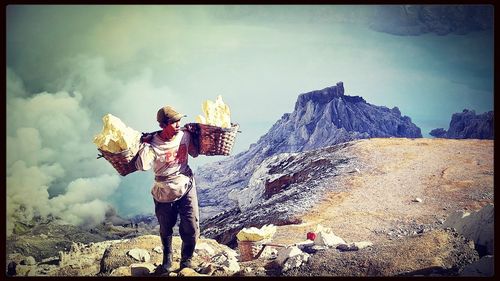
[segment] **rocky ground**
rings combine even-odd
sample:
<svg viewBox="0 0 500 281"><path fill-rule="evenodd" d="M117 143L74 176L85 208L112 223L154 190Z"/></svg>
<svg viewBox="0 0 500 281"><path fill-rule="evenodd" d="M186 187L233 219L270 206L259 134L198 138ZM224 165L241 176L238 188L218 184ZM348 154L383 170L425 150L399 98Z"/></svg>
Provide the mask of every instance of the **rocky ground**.
<svg viewBox="0 0 500 281"><path fill-rule="evenodd" d="M334 176L324 178L320 183L334 188L323 187L324 195L315 197L319 201L305 209L298 207L289 223L278 226L272 241L276 246L267 246L259 258L251 261L241 261L238 247L230 248L211 239L202 238L197 248L194 269L175 272L171 276L200 275L246 276L458 276L490 276L493 271L493 140L402 139L388 138L355 141L334 151L349 156L348 170L332 169ZM158 236L139 232L139 237L80 244L74 243L56 256L32 259L28 257L29 253L8 246L6 271L17 275L97 276L138 276L151 275L161 258L161 244ZM305 245L307 231L315 231L319 224L331 231ZM180 239L176 236L173 244L180 249ZM367 242L365 247L352 246L360 241ZM343 243L333 242L332 237L342 239ZM178 251L173 254L175 262L179 260ZM272 212L268 217L272 222Z"/></svg>

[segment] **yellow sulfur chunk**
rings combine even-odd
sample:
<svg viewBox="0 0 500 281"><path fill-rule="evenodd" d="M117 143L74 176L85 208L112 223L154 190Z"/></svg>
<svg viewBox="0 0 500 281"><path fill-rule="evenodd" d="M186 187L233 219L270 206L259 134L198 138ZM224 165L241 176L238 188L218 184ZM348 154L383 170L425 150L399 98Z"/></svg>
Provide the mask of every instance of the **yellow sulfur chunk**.
<svg viewBox="0 0 500 281"><path fill-rule="evenodd" d="M237 235L237 239L240 241L259 241L269 239L271 239L274 235L277 229L276 226L272 225L265 225L261 228L259 229L255 227L245 228L239 231Z"/></svg>
<svg viewBox="0 0 500 281"><path fill-rule="evenodd" d="M120 152L128 149L135 145L139 141L140 137L140 133L125 125L120 119L116 117L111 114L107 114L102 118L104 125L102 131L94 137L93 142L102 150L114 153Z"/></svg>
<svg viewBox="0 0 500 281"><path fill-rule="evenodd" d="M230 115L230 111L229 106L224 103L221 95L217 96L215 103L209 100L202 103L202 108L205 118L202 118L202 116L197 117L196 122L225 128L231 128Z"/></svg>

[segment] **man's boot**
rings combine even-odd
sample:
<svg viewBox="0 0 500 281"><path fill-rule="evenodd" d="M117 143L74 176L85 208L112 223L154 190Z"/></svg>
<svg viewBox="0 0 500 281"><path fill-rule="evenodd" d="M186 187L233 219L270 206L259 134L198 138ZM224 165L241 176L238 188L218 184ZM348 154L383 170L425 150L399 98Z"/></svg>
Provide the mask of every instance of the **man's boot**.
<svg viewBox="0 0 500 281"><path fill-rule="evenodd" d="M163 272L171 272L172 270L172 236L168 236L164 237L160 237L163 245L163 259L160 271Z"/></svg>
<svg viewBox="0 0 500 281"><path fill-rule="evenodd" d="M195 249L196 241L191 241L187 242L187 243L183 241L182 243L181 250L181 254L180 269L186 268L187 267L192 268L192 257Z"/></svg>

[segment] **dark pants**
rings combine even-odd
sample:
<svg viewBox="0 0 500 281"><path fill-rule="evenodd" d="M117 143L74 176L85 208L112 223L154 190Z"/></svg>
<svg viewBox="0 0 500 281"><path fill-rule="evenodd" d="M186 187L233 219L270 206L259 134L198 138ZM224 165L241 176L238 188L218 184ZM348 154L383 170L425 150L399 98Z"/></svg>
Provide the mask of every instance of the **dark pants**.
<svg viewBox="0 0 500 281"><path fill-rule="evenodd" d="M177 201L166 203L158 202L154 199L155 207L155 213L160 226L160 236L164 239L169 236L172 236L174 227L177 221L177 217L180 216L179 233L184 244L195 245L200 233L199 222L199 212L197 195L195 183L193 182L190 191Z"/></svg>

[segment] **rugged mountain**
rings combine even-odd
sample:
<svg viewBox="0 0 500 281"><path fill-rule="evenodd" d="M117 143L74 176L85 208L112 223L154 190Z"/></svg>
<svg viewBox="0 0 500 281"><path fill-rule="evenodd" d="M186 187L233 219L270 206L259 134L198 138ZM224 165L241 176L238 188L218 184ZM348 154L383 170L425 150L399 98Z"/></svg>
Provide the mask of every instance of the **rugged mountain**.
<svg viewBox="0 0 500 281"><path fill-rule="evenodd" d="M285 152L292 152L307 151L353 140L377 137L391 137L418 138L422 137L420 129L407 116L403 116L397 107L390 109L386 107L369 104L362 97L345 95L343 83L339 82L334 86L319 90L301 94L298 98L293 112L284 114L271 128L271 129L246 151L231 157L226 160L205 165L198 169L196 177L199 194L202 220L235 206L227 196L231 190L239 190L247 186L249 180L257 166L268 157Z"/></svg>
<svg viewBox="0 0 500 281"><path fill-rule="evenodd" d="M462 113L454 113L450 122L449 128L447 131L442 128L438 128L431 131L430 135L440 138L461 139L494 139L493 111L486 112L482 114L476 115L475 111L473 110L464 109Z"/></svg>
<svg viewBox="0 0 500 281"><path fill-rule="evenodd" d="M398 35L419 35L427 33L434 33L438 35L455 34L465 34L474 31L479 31L492 29L493 25L493 6L489 5L382 5L377 7L370 25L371 28L377 31Z"/></svg>
<svg viewBox="0 0 500 281"><path fill-rule="evenodd" d="M341 186L337 186L334 181L335 176L359 171L359 163L353 160L353 156L344 149L354 143L350 142L306 152L288 153L282 153L268 158L259 165L252 176L248 186L240 191L232 191L229 197L239 203L237 207L202 222L202 235L215 239L221 243L232 246L236 245L236 233L244 227L249 227L253 226L260 227L266 224L283 225L294 224L302 222L296 216L303 213L315 206L325 192L340 191L345 189Z"/></svg>
<svg viewBox="0 0 500 281"><path fill-rule="evenodd" d="M299 243L305 239L307 233L316 229L319 224L330 227L336 235L349 243L356 241L372 241L375 246L361 259L359 254L342 254L337 251L312 257L312 262L316 267L309 272L307 267L290 274L301 276L305 275L364 276L382 276L403 274L456 274L460 267L478 258L465 258L472 247L483 258L489 259L488 267L492 267L491 260L493 253L493 207L493 178L493 142L488 140L407 139L394 138L374 138L349 142L305 152L277 154L267 159L256 168L246 189L231 192L230 197L238 201L238 206L202 222L202 235L233 247L237 245L236 234L244 227L260 227L267 224L279 225L272 243L281 244ZM469 244L455 253L431 253L447 243ZM464 237L452 242L458 235L451 233L446 234L439 231L447 228L457 229ZM364 273L354 273L348 265L365 269ZM453 266L445 266L436 260L437 255L440 262L449 259ZM337 265L331 265L331 255L336 255ZM366 269L362 264L370 263L372 269ZM447 244L443 249L459 248ZM385 257L379 260L375 256Z"/></svg>

